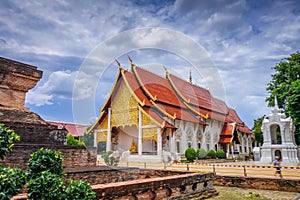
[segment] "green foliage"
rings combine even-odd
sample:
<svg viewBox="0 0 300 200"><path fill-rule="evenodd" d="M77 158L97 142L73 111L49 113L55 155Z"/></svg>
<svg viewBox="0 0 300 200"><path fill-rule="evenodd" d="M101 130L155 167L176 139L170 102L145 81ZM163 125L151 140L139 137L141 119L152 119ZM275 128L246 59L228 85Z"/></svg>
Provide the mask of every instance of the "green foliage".
<svg viewBox="0 0 300 200"><path fill-rule="evenodd" d="M295 52L297 53L292 54L287 58L283 60L272 69L275 69L275 74L272 75L272 80L268 84L266 89L270 95L266 100L270 106L274 106L274 97L276 96L278 100L279 107L284 109L286 114L289 116L291 116L296 127L295 134L296 143L299 145L300 143L300 103L299 105L300 99L300 52Z"/></svg>
<svg viewBox="0 0 300 200"><path fill-rule="evenodd" d="M118 160L114 157L112 155L113 151L109 151L101 155L101 156L104 160L106 164L106 165L111 166L117 166L118 164Z"/></svg>
<svg viewBox="0 0 300 200"><path fill-rule="evenodd" d="M220 149L216 151L216 157L220 159L225 158L225 152L222 150Z"/></svg>
<svg viewBox="0 0 300 200"><path fill-rule="evenodd" d="M202 148L198 149L197 150L197 155L199 159L204 159L205 158L207 154L206 150L205 150Z"/></svg>
<svg viewBox="0 0 300 200"><path fill-rule="evenodd" d="M254 124L252 130L254 134L255 138L255 142L256 141L261 144L263 144L263 134L261 130L262 124L263 118L264 120L265 115L261 117L254 120Z"/></svg>
<svg viewBox="0 0 300 200"><path fill-rule="evenodd" d="M75 138L70 134L68 134L67 137L67 145L74 146L84 146L85 144L81 141Z"/></svg>
<svg viewBox="0 0 300 200"><path fill-rule="evenodd" d="M35 179L31 179L28 183L27 185L28 191L28 200L34 200L39 199L43 200L54 199L56 200L65 199L65 192L64 194L65 185L64 181L60 178L60 176L47 171L42 171Z"/></svg>
<svg viewBox="0 0 300 200"><path fill-rule="evenodd" d="M88 183L84 181L74 181L70 180L70 186L65 190L66 194L66 200L92 200L96 198L96 194L92 189L89 183Z"/></svg>
<svg viewBox="0 0 300 200"><path fill-rule="evenodd" d="M207 154L207 158L216 158L216 151L212 149L210 149Z"/></svg>
<svg viewBox="0 0 300 200"><path fill-rule="evenodd" d="M4 168L1 164L0 167L0 199L3 200L7 200L11 199L14 195L17 195L25 184L26 182L26 176L24 172L20 169L14 168Z"/></svg>
<svg viewBox="0 0 300 200"><path fill-rule="evenodd" d="M14 144L13 143L14 140L20 140L20 136L15 133L14 131L9 129L4 126L4 124L0 124L0 159L2 159L2 161L7 154L12 152L12 148Z"/></svg>
<svg viewBox="0 0 300 200"><path fill-rule="evenodd" d="M37 151L31 154L30 157L27 169L28 171L28 175L29 179L32 179L38 177L42 172L46 171L61 176L64 172L64 170L62 165L63 157L59 152L53 150L45 149L42 148Z"/></svg>
<svg viewBox="0 0 300 200"><path fill-rule="evenodd" d="M192 162L196 159L197 155L195 149L190 147L186 149L185 154L186 159L190 162Z"/></svg>

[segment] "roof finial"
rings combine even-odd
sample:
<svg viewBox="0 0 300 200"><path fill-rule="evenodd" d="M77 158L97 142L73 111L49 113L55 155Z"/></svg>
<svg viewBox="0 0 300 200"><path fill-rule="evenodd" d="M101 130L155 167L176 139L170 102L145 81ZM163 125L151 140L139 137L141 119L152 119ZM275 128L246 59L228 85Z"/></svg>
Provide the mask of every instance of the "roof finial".
<svg viewBox="0 0 300 200"><path fill-rule="evenodd" d="M191 85L192 83L192 70L190 68L190 74L189 81Z"/></svg>
<svg viewBox="0 0 300 200"><path fill-rule="evenodd" d="M122 67L120 63L116 58L115 61L116 61L118 66L119 66L119 69L122 69Z"/></svg>
<svg viewBox="0 0 300 200"><path fill-rule="evenodd" d="M164 65L163 67L166 73L166 77L169 73L168 70Z"/></svg>

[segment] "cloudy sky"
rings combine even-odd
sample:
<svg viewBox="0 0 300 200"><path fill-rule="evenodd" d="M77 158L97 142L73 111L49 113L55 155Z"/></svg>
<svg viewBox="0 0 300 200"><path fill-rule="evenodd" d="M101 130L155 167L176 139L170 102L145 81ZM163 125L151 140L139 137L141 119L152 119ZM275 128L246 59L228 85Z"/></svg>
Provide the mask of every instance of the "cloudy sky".
<svg viewBox="0 0 300 200"><path fill-rule="evenodd" d="M26 106L47 120L91 124L99 114L98 109L101 108L110 90L118 69L114 59L118 59L125 69L129 68L128 54L136 64L163 76L162 65L174 74L188 80L190 70L192 71L193 83L209 89L218 98L225 99L228 105L236 110L249 127L252 127L254 119L270 112L265 102L267 94L265 90L266 86L274 72L271 68L282 59L299 50L300 42L300 6L299 1L243 1L220 0L210 1L191 0L135 1L114 1L110 0L94 1L42 1L18 1L6 0L0 2L0 56L36 66L44 72L42 80L38 83L37 87L27 94Z"/></svg>

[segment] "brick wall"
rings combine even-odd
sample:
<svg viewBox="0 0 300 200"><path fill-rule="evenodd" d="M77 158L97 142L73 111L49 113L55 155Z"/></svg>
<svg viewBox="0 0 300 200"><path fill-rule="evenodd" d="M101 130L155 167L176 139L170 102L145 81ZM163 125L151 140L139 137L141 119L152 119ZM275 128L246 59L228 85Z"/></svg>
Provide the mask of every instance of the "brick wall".
<svg viewBox="0 0 300 200"><path fill-rule="evenodd" d="M267 190L287 191L288 192L300 192L300 180L275 179L265 178L242 177L224 176L219 176L217 175L215 180L214 181L214 185L223 186L234 187L249 188Z"/></svg>
<svg viewBox="0 0 300 200"><path fill-rule="evenodd" d="M61 153L64 157L63 164L64 167L87 166L95 166L96 164L96 156L92 155L85 147L65 146L59 145L61 146L48 145L44 144L38 145L40 144L16 144L13 148L13 153L7 156L6 157L3 161L0 161L0 163L2 163L6 166L13 167L17 167L22 169L25 170L31 153L36 151L41 148L57 150L61 152Z"/></svg>

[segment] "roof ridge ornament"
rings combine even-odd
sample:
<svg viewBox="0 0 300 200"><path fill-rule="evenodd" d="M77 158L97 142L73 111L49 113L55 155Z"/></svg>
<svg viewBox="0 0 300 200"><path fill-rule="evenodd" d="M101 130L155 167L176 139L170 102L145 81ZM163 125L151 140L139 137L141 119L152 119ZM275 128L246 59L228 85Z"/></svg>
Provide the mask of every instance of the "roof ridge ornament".
<svg viewBox="0 0 300 200"><path fill-rule="evenodd" d="M132 70L132 69L135 65L133 62L133 61L129 55L127 55L128 58L130 62L131 68L131 72Z"/></svg>
<svg viewBox="0 0 300 200"><path fill-rule="evenodd" d="M120 70L121 68L122 70L122 67L120 63L116 58L115 60Z"/></svg>
<svg viewBox="0 0 300 200"><path fill-rule="evenodd" d="M167 77L169 74L168 70L163 64L163 66L164 69Z"/></svg>

